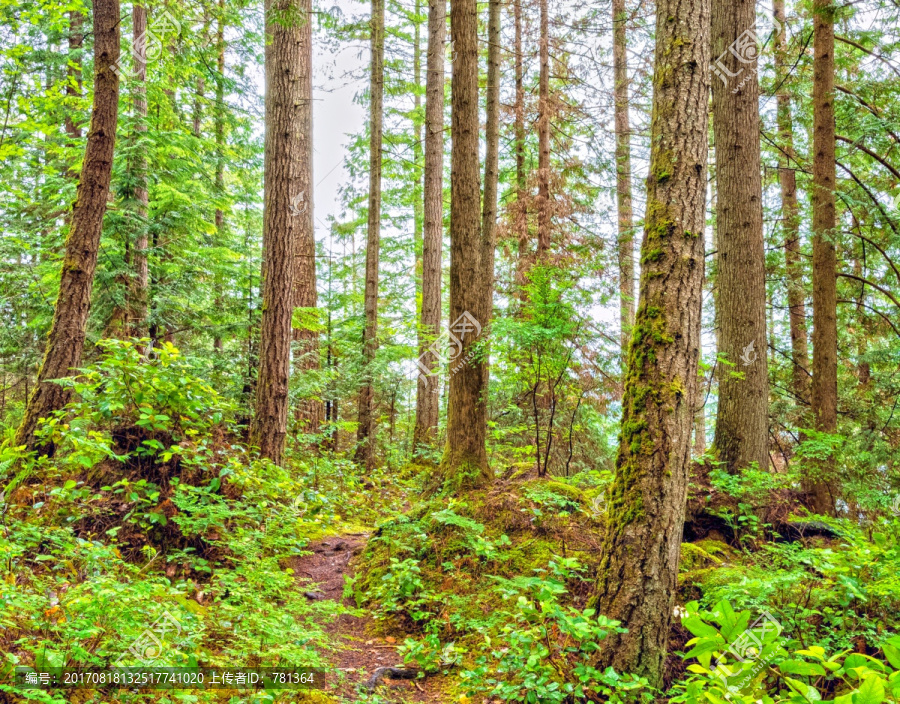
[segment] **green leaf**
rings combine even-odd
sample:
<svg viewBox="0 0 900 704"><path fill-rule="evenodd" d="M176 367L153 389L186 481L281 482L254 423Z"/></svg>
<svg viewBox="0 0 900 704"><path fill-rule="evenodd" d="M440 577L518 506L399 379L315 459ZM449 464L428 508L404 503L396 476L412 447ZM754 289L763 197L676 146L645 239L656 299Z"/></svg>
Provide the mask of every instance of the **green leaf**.
<svg viewBox="0 0 900 704"><path fill-rule="evenodd" d="M883 651L888 662L896 669L900 669L900 648L887 641L883 646Z"/></svg>
<svg viewBox="0 0 900 704"><path fill-rule="evenodd" d="M805 676L820 676L825 675L825 670L821 665L793 659L790 659L780 663L779 668L782 673L789 674L795 674Z"/></svg>
<svg viewBox="0 0 900 704"><path fill-rule="evenodd" d="M803 697L807 701L811 703L817 702L821 700L821 696L815 688L801 681L788 677L784 677L785 681L792 689Z"/></svg>
<svg viewBox="0 0 900 704"><path fill-rule="evenodd" d="M718 630L713 626L708 624L701 620L699 616L692 615L682 619L682 625L689 631L696 636L705 637L714 637L719 634Z"/></svg>
<svg viewBox="0 0 900 704"><path fill-rule="evenodd" d="M875 675L869 675L863 681L859 688L853 696L853 704L881 704L885 696L885 689L881 678Z"/></svg>

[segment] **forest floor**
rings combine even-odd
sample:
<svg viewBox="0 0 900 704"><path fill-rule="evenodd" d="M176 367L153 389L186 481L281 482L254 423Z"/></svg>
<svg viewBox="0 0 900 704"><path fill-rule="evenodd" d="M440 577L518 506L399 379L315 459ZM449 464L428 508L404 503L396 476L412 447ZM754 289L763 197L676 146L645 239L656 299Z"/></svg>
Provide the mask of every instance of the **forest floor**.
<svg viewBox="0 0 900 704"><path fill-rule="evenodd" d="M307 548L310 554L295 558L292 565L301 590L312 600L330 600L344 605L345 611L330 621L322 624L323 629L333 640L335 649L330 658L336 676L329 676L327 692L342 702L373 701L397 703L433 703L448 702L447 694L441 689L441 676L412 680L382 678L375 691L378 699L372 699L364 685L379 667L405 667L397 650L403 636L382 635L383 628L369 615L357 608L350 597L344 598L345 580L352 575L354 557L363 550L368 535L363 533L348 533L341 535L334 535L311 543Z"/></svg>

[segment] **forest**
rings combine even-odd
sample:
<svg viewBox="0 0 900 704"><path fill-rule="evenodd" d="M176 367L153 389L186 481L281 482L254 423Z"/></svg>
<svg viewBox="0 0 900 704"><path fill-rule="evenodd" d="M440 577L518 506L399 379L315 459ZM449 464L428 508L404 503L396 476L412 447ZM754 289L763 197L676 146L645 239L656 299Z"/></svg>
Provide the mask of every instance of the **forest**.
<svg viewBox="0 0 900 704"><path fill-rule="evenodd" d="M0 703L193 702L644 704L879 704L900 699L900 1L892 0L607 0L586 4L541 0L180 0L0 0Z"/></svg>

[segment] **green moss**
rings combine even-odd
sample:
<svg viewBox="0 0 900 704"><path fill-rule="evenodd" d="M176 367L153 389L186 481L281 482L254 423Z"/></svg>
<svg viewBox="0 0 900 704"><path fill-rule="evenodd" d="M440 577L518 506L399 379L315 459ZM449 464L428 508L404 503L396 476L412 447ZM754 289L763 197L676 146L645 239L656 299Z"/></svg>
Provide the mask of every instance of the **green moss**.
<svg viewBox="0 0 900 704"><path fill-rule="evenodd" d="M665 254L664 250L660 249L655 249L646 252L642 254L641 259L641 264L646 264L659 261L663 258Z"/></svg>

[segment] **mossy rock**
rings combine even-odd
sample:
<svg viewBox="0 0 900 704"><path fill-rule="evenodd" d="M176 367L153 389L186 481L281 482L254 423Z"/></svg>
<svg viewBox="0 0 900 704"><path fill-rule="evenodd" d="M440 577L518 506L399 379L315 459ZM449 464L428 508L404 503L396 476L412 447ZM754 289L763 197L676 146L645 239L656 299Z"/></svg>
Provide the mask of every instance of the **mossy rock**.
<svg viewBox="0 0 900 704"><path fill-rule="evenodd" d="M715 540L703 540L696 543L681 543L681 555L680 572L690 572L704 568L717 567L727 563L733 554L733 550L726 544Z"/></svg>
<svg viewBox="0 0 900 704"><path fill-rule="evenodd" d="M532 479L522 484L523 490L537 487L546 492L556 494L567 499L572 502L584 506L589 504L586 494L583 490L560 481L549 479Z"/></svg>

